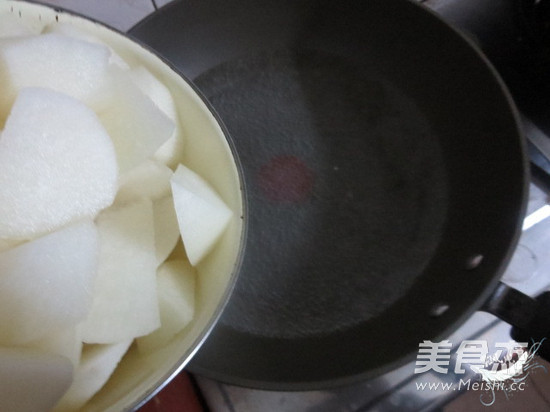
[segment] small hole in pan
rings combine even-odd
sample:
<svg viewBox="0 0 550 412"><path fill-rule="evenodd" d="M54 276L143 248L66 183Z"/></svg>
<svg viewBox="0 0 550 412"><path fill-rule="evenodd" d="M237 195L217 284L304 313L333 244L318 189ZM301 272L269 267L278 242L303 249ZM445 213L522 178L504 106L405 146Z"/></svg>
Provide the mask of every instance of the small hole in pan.
<svg viewBox="0 0 550 412"><path fill-rule="evenodd" d="M469 257L466 261L466 265L465 265L467 270L472 270L477 268L482 262L484 258L485 257L481 254L476 254Z"/></svg>
<svg viewBox="0 0 550 412"><path fill-rule="evenodd" d="M433 317L439 317L443 315L450 307L449 305L443 303L439 303L439 304L434 305L430 311L430 316Z"/></svg>

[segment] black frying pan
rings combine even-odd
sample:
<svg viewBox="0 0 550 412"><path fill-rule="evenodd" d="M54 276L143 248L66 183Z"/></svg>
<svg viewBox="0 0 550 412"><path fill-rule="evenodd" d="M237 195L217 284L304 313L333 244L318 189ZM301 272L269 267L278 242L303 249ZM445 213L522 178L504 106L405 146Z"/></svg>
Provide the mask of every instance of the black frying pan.
<svg viewBox="0 0 550 412"><path fill-rule="evenodd" d="M130 31L134 35L164 55L198 86L220 115L234 141L243 164L250 211L249 234L240 281L221 320L190 366L190 370L233 384L272 389L309 389L347 383L376 376L413 358L422 340L438 341L446 337L483 304L507 320L519 319L533 308L520 313L508 307L504 296L518 296L498 282L515 246L526 200L526 161L516 111L501 81L479 52L461 36L425 8L405 0L332 1L316 0L188 0L168 5Z"/></svg>

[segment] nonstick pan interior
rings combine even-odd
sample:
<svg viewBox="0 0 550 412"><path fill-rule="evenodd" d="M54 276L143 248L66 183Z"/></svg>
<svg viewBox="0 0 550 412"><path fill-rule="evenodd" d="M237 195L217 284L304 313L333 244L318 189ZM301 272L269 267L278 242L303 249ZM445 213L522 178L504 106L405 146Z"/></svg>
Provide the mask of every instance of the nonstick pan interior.
<svg viewBox="0 0 550 412"><path fill-rule="evenodd" d="M249 205L249 234L241 275L230 302L220 322L190 367L196 371L228 382L264 388L301 389L330 385L372 376L405 361L423 340L446 335L480 304L496 282L514 243L524 197L525 176L523 152L513 108L498 79L478 53L450 28L421 7L403 0L356 2L232 0L228 2L188 0L165 8L130 32L163 53L195 83L221 117L233 139L243 165Z"/></svg>
<svg viewBox="0 0 550 412"><path fill-rule="evenodd" d="M362 323L381 313L407 292L417 276L422 273L439 242L446 211L446 176L440 148L426 118L413 101L396 88L382 75L366 65L351 64L342 58L316 51L286 51L274 50L230 61L200 75L194 80L214 106L237 141L239 153L245 160L250 207L250 241L247 247L244 272L252 274L247 281L239 283L223 322L245 333L278 338L298 338L328 333Z"/></svg>

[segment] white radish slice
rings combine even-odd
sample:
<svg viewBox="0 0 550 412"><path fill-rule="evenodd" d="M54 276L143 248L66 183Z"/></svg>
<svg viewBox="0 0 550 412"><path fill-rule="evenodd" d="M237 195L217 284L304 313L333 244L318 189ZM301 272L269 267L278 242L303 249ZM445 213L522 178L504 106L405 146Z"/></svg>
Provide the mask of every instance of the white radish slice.
<svg viewBox="0 0 550 412"><path fill-rule="evenodd" d="M153 156L153 159L164 164L172 168L174 168L183 161L184 140L181 132L176 133L178 134L172 136L157 150Z"/></svg>
<svg viewBox="0 0 550 412"><path fill-rule="evenodd" d="M172 192L179 226L184 246L189 260L193 266L199 263L204 256L210 251L227 226L232 216L232 212L215 191L204 179L183 165L179 165L171 179Z"/></svg>
<svg viewBox="0 0 550 412"><path fill-rule="evenodd" d="M37 239L0 254L0 342L5 345L12 344L24 344L45 336L49 331L72 327L86 317L91 305L91 291L98 264L98 234L94 224L88 221L70 226Z"/></svg>
<svg viewBox="0 0 550 412"><path fill-rule="evenodd" d="M167 87L161 82L150 72L144 66L137 66L130 69L128 73L129 77L140 90L153 101L154 104L171 120L176 124L178 121L178 116L175 104L171 94Z"/></svg>
<svg viewBox="0 0 550 412"><path fill-rule="evenodd" d="M69 23L57 21L48 25L43 29L43 33L54 33L65 36L85 41L91 43L104 45L108 48L110 53L109 60L110 64L114 64L120 68L126 70L130 68L127 62L109 46L96 37L80 29L74 25Z"/></svg>
<svg viewBox="0 0 550 412"><path fill-rule="evenodd" d="M167 196L154 202L153 204L155 231L155 247L157 262L159 265L166 260L175 247L180 237L180 233L172 196Z"/></svg>
<svg viewBox="0 0 550 412"><path fill-rule="evenodd" d="M101 95L94 107L102 123L113 140L121 173L125 172L140 164L144 160L153 156L156 151L171 137L175 127L174 123L126 76L125 72L112 67L109 73L105 88L101 90Z"/></svg>
<svg viewBox="0 0 550 412"><path fill-rule="evenodd" d="M21 243L23 243L23 241L17 241L5 239L0 239L0 252L3 252L13 248Z"/></svg>
<svg viewBox="0 0 550 412"><path fill-rule="evenodd" d="M0 410L9 412L49 411L59 400L71 385L73 373L73 368L71 362L62 356L42 353L29 349L0 347Z"/></svg>
<svg viewBox="0 0 550 412"><path fill-rule="evenodd" d="M157 107L173 121L175 125L174 131L171 137L154 153L154 159L171 167L175 167L181 162L184 148L184 140L182 135L175 103L171 94L167 87L143 66L136 66L129 71L130 77L143 93L150 97Z"/></svg>
<svg viewBox="0 0 550 412"><path fill-rule="evenodd" d="M107 381L130 346L132 339L115 344L107 345L86 345L83 351L81 361L74 374L74 381L68 390L53 410L55 412L72 412L81 408Z"/></svg>
<svg viewBox="0 0 550 412"><path fill-rule="evenodd" d="M106 46L87 42L53 33L20 39L16 42L5 43L0 50L0 81L3 86L2 99L5 107L10 105L19 91L26 87L45 87L66 94L82 101L90 100L103 82L109 63L109 51Z"/></svg>
<svg viewBox="0 0 550 412"><path fill-rule="evenodd" d="M30 239L53 230L82 218L93 218L98 212L112 203L117 190L118 178L115 152L111 140L93 112L78 100L51 90L39 88L28 88L21 91L15 103L0 140L0 239Z"/></svg>
<svg viewBox="0 0 550 412"><path fill-rule="evenodd" d="M126 206L110 208L100 214L96 221L100 238L100 250L98 274L95 282L92 307L89 316L81 325L82 340L86 343L114 343L147 334L160 326L156 286L156 269L157 265L154 244L154 231L152 201L144 199Z"/></svg>
<svg viewBox="0 0 550 412"><path fill-rule="evenodd" d="M175 260L166 262L160 266L157 272L157 284L161 321L161 327L150 334L136 340L139 350L146 353L165 345L178 333L186 327L192 319L194 314L194 300L196 277L195 271L188 262L181 260Z"/></svg>
<svg viewBox="0 0 550 412"><path fill-rule="evenodd" d="M119 185L120 186L116 196L115 203L118 205L126 204L137 200L141 198L159 199L168 195L171 193L170 182L170 178L173 174L172 170L163 164L153 160L147 159L131 170L120 176Z"/></svg>
<svg viewBox="0 0 550 412"><path fill-rule="evenodd" d="M72 327L61 329L55 329L50 331L44 336L38 340L25 345L24 347L33 348L42 352L60 355L70 360L75 369L80 362L80 358L83 345L78 332L78 326L70 326Z"/></svg>

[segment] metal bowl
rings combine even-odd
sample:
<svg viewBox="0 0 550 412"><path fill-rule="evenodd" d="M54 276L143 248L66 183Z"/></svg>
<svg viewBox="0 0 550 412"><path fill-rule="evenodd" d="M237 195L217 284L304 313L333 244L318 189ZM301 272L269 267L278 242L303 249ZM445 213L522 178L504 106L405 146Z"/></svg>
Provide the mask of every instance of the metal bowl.
<svg viewBox="0 0 550 412"><path fill-rule="evenodd" d="M176 103L183 133L186 139L183 156L185 164L208 180L234 212L234 216L228 228L214 249L197 267L197 283L195 316L192 322L166 346L146 356L142 355L132 346L108 382L86 405L84 410L95 411L128 410L138 408L156 393L183 369L205 340L219 317L233 289L240 264L245 234L245 207L243 181L240 166L233 146L226 131L216 115L194 86L172 67L144 45L113 29L79 15L40 4L20 1L0 0L0 13L10 12L30 26L38 29L46 24L69 23L95 36L111 47L130 64L141 64L159 78L170 90Z"/></svg>

